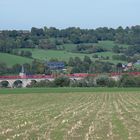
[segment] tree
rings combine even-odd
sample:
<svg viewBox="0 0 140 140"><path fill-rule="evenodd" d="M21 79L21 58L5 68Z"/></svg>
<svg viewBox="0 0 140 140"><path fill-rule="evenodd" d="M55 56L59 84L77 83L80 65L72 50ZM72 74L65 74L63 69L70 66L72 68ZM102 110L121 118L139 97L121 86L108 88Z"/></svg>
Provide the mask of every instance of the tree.
<svg viewBox="0 0 140 140"><path fill-rule="evenodd" d="M124 87L136 87L137 85L137 80L136 82L135 77L131 76L126 74L127 75L123 75L120 80L119 82L119 86Z"/></svg>
<svg viewBox="0 0 140 140"><path fill-rule="evenodd" d="M24 51L24 52L23 56L31 58L32 57L32 53L29 51Z"/></svg>
<svg viewBox="0 0 140 140"><path fill-rule="evenodd" d="M118 72L122 72L123 69L122 64L123 63L119 63L116 65L117 71Z"/></svg>
<svg viewBox="0 0 140 140"><path fill-rule="evenodd" d="M104 62L96 61L94 63L90 65L89 71L92 73L100 73L107 72L108 73L113 71L113 64L108 62Z"/></svg>
<svg viewBox="0 0 140 140"><path fill-rule="evenodd" d="M32 26L31 33L33 36L44 36L44 30L40 28L40 29L33 27Z"/></svg>
<svg viewBox="0 0 140 140"><path fill-rule="evenodd" d="M91 57L85 56L83 61L89 64L93 63L92 62L90 58Z"/></svg>
<svg viewBox="0 0 140 140"><path fill-rule="evenodd" d="M120 49L118 45L114 45L116 46L113 46L112 51L115 53L120 53Z"/></svg>
<svg viewBox="0 0 140 140"><path fill-rule="evenodd" d="M96 79L97 86L99 86L103 87L108 86L109 80L109 78L104 76L100 77Z"/></svg>
<svg viewBox="0 0 140 140"><path fill-rule="evenodd" d="M69 86L70 82L70 79L67 77L62 76L64 77L59 77L54 80L54 85L58 87L65 87Z"/></svg>
<svg viewBox="0 0 140 140"><path fill-rule="evenodd" d="M75 64L74 59L71 57L70 56L68 63L69 66L74 66Z"/></svg>
<svg viewBox="0 0 140 140"><path fill-rule="evenodd" d="M53 42L47 39L41 39L39 43L38 47L42 49L57 49L56 44L55 46L55 42Z"/></svg>
<svg viewBox="0 0 140 140"><path fill-rule="evenodd" d="M31 70L32 74L44 74L45 72L45 67L44 63L37 60L34 60L31 65Z"/></svg>
<svg viewBox="0 0 140 140"><path fill-rule="evenodd" d="M0 63L0 75L2 75L6 74L8 69L6 64L4 63Z"/></svg>
<svg viewBox="0 0 140 140"><path fill-rule="evenodd" d="M16 64L12 66L12 70L14 74L18 74L21 70L21 66L22 67L20 64Z"/></svg>
<svg viewBox="0 0 140 140"><path fill-rule="evenodd" d="M78 57L75 57L74 61L76 65L82 64L82 60Z"/></svg>

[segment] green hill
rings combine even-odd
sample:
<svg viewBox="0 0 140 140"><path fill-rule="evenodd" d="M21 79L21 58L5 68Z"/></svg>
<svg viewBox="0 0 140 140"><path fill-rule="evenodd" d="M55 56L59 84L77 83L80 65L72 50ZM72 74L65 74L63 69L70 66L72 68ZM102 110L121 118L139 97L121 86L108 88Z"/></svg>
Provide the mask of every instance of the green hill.
<svg viewBox="0 0 140 140"><path fill-rule="evenodd" d="M5 53L0 53L0 63L5 63L9 66L11 66L17 64L31 63L32 61L32 59L27 58L19 56L9 54Z"/></svg>
<svg viewBox="0 0 140 140"><path fill-rule="evenodd" d="M120 46L124 48L126 48L130 45L121 44L118 44L113 41L107 41L109 40L105 41L100 41L97 43L82 43L86 45L91 45L89 44L93 45L98 46L105 48L110 51L111 51L114 46L116 45ZM68 51L72 51L76 46L76 44L66 44L62 45L59 45L58 48L63 48Z"/></svg>
<svg viewBox="0 0 140 140"><path fill-rule="evenodd" d="M53 58L57 58L58 60L63 61L63 60L68 61L70 57L78 57L82 59L86 56L88 56L93 60L98 60L97 58L93 58L93 55L97 54L99 58L100 57L109 57L109 59L107 60L102 59L101 61L107 61L115 64L121 62L126 63L122 61L113 60L112 57L112 56L116 54L111 51L113 47L113 46L117 45L112 41L99 41L98 43L92 44L94 45L103 47L107 49L108 50L107 52L95 53L90 54L78 53L73 53L72 50L74 50L76 46L76 44L70 44L58 45L58 48L63 48L63 50L52 50L34 49L19 49L21 50L30 51L32 54L33 59L44 60L49 60ZM18 64L31 63L32 61L33 60L25 57L24 57L13 55L5 53L0 53L0 62L6 63L9 66L13 66L11 65ZM128 45L118 45L124 47L128 47ZM87 44L91 44L93 43L89 43Z"/></svg>
<svg viewBox="0 0 140 140"><path fill-rule="evenodd" d="M112 55L115 55L115 53L107 51L107 52L96 53L92 54L94 53L90 54L78 53L74 53L63 50L51 50L35 49L21 49L23 50L27 50L32 52L32 56L34 59L45 60L49 60L53 58L55 58L61 61L68 61L70 57L78 57L82 59L86 56L88 56L93 60L98 60L97 58L93 58L93 55L97 54L100 58L101 56L106 58L108 55L109 59L110 60L105 60L103 59L99 61L105 61L110 62L116 64L120 62L125 63L124 61L120 61L114 60L112 59Z"/></svg>
<svg viewBox="0 0 140 140"><path fill-rule="evenodd" d="M32 52L32 57L36 59L42 60L46 60L46 59L48 60L52 58L57 58L59 60L67 60L65 61L69 60L70 57L80 57L82 60L86 54L87 55L91 58L92 58L93 54L88 54L76 53L68 52L64 50L58 50L60 51L56 50L50 50L36 49L21 49L23 50L27 50Z"/></svg>

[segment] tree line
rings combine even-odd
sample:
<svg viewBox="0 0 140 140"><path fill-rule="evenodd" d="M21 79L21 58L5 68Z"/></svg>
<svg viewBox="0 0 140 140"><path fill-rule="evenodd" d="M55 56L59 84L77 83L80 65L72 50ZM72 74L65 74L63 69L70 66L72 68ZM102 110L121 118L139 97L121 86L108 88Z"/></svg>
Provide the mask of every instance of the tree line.
<svg viewBox="0 0 140 140"><path fill-rule="evenodd" d="M69 78L65 76L58 77L53 81L45 80L41 80L43 81L38 82L34 80L32 80L30 84L26 86L28 87L26 88L41 87L120 87L139 87L140 85L140 77L133 76L127 75L122 75L118 80L114 80L114 79L105 75L101 75L97 77L87 77L83 79L79 80L72 80ZM17 88L21 88L22 86L22 81L18 80L17 80L13 83L13 87ZM3 81L1 82L0 83L0 88L7 88L9 86L9 82L7 81Z"/></svg>
<svg viewBox="0 0 140 140"><path fill-rule="evenodd" d="M97 73L108 72L112 72L113 70L114 64L108 62L92 61L89 56L85 56L83 60L82 59L78 57L72 58L72 57L67 61L64 62L67 69L69 73ZM24 68L26 73L30 75L31 74L52 74L52 72L48 66L47 67L47 62L44 61L44 62L36 60L33 60L31 64L27 63L23 64ZM20 64L16 64L11 67L9 67L5 64L4 63L0 63L0 75L12 74L16 74L17 75L21 71L22 65ZM49 63L50 62L54 62L52 61L59 62L59 60L55 59L50 59Z"/></svg>
<svg viewBox="0 0 140 140"><path fill-rule="evenodd" d="M96 29L82 29L74 27L63 29L57 29L53 27L48 28L46 27L42 28L38 28L32 27L30 31L22 31L14 30L8 31L10 30L4 30L0 31L0 52L6 52L10 53L12 49L19 48L33 48L52 49L57 49L56 45L61 45L67 43L79 44L84 43L98 43L98 41L109 40L114 41L121 44L137 45L140 44L140 26L136 25L138 26L127 27L125 28L119 27L116 29L104 27L102 29L101 27Z"/></svg>
<svg viewBox="0 0 140 140"><path fill-rule="evenodd" d="M140 77L131 76L127 75L122 75L117 81L110 77L103 75L98 76L100 77L87 77L83 79L79 80L71 80L67 77L62 76L57 78L53 81L44 80L39 82L33 81L32 81L30 85L26 86L30 88L33 87L139 87L140 85Z"/></svg>

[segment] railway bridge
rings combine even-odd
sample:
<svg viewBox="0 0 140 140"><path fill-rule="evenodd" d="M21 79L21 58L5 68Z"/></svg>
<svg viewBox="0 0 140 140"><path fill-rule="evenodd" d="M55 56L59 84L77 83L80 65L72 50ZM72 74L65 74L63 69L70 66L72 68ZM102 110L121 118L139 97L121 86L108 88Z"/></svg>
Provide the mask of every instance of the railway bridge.
<svg viewBox="0 0 140 140"><path fill-rule="evenodd" d="M0 84L2 81L6 81L10 84L7 86L12 87L14 87L14 84L17 80L19 83L21 88L22 87L26 87L26 86L31 84L32 81L39 82L43 80L53 81L56 77L57 76L49 75L27 75L23 73L20 73L19 76L0 76ZM93 74L81 73L77 73L75 74L71 74L63 75L68 77L72 80L80 80L86 77L93 77L97 78L103 75L101 74ZM128 73L111 73L105 74L108 76L113 79L117 81L118 80L120 79L121 75L126 74L128 74L132 76L140 76L140 72L132 72Z"/></svg>
<svg viewBox="0 0 140 140"><path fill-rule="evenodd" d="M36 81L34 82L39 82L45 80L49 81L53 81L56 77L43 75L39 75L37 76L0 76L0 83L3 81L7 81L9 83L8 86L8 87L12 87L10 88L14 87L14 83L18 81L18 82L20 85L20 87L28 87L26 86L31 84L31 82ZM71 80L78 80L82 79L82 77L70 77Z"/></svg>

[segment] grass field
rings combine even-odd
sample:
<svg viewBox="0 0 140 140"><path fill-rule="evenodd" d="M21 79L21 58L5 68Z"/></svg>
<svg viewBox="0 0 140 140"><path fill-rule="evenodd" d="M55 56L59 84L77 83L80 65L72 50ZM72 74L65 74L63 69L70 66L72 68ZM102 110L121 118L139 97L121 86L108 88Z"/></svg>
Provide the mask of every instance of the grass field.
<svg viewBox="0 0 140 140"><path fill-rule="evenodd" d="M108 52L97 53L91 54L78 53L74 53L63 50L58 50L60 51L54 50L50 50L34 49L24 49L22 50L27 50L32 52L32 57L36 59L43 60L50 60L51 58L55 58L61 61L68 61L70 57L78 57L82 59L86 56L88 56L93 60L98 60L94 58L93 59L93 55L97 54L99 57L104 56L102 57L107 57L107 56L111 59L107 60L103 60L109 62L110 62L115 64L120 62L125 63L127 62L123 61L113 60L112 57L113 55L117 55L115 53L111 52L108 51ZM102 59L101 61L103 61Z"/></svg>
<svg viewBox="0 0 140 140"><path fill-rule="evenodd" d="M65 61L64 60L68 61L70 57L80 57L82 60L85 56L89 56L92 60L96 60L93 57L94 54L90 54L74 53L68 52L64 50L59 51L55 50L45 50L45 51L41 49L24 49L22 50L27 50L32 52L32 56L34 59L45 60L50 60L52 58L56 58L61 61ZM12 65L19 64L30 63L34 60L32 59L31 59L24 57L17 56L4 53L0 53L0 63L5 63L9 66L14 66ZM103 60L106 61L116 64L120 62L124 63L126 62L122 61L112 60L112 55L114 55L114 53L110 52L105 52L101 53L96 53L99 57L101 56L105 57L109 56L110 59L108 60Z"/></svg>
<svg viewBox="0 0 140 140"><path fill-rule="evenodd" d="M87 55L91 58L92 58L93 54L88 54L76 53L68 52L64 50L58 50L60 51L56 50L50 50L36 49L24 49L22 50L27 50L32 52L32 57L36 59L45 60L50 60L52 58L57 58L59 60L64 61L64 60L68 61L70 57L80 57L82 60L86 54Z"/></svg>
<svg viewBox="0 0 140 140"><path fill-rule="evenodd" d="M89 45L100 46L105 48L109 50L110 50L114 47L112 46L115 46L115 43L112 41L100 41L97 43L84 43L82 44ZM74 50L77 45L75 44L64 44L64 45L60 45L60 47L61 49L61 46L63 46L63 47L66 51L70 51Z"/></svg>
<svg viewBox="0 0 140 140"><path fill-rule="evenodd" d="M116 45L123 47L124 48L126 48L130 45L121 44L117 44L113 41L100 41L97 43L84 43L87 45L91 45L89 44L96 46L100 46L108 50L112 50L112 48ZM73 49L77 46L74 44L66 44L62 45L59 46L62 46L66 49L64 50L70 51L75 50Z"/></svg>
<svg viewBox="0 0 140 140"><path fill-rule="evenodd" d="M21 49L23 50L27 50L32 52L32 57L36 59L45 60L50 60L52 58L57 58L57 59L62 61L64 60L68 61L70 57L80 57L82 60L85 56L89 56L92 60L96 60L97 59L93 58L93 55L97 54L100 58L100 56L107 57L107 56L111 59L107 60L104 60L115 64L116 64L120 62L125 63L124 61L120 61L114 60L112 58L113 55L117 55L110 50L115 46L115 43L113 41L101 41L98 43L92 44L94 45L103 47L107 49L109 51L105 52L99 53L88 54L78 53L74 53L70 52L76 47L76 44L68 44L60 45L59 47L61 48L63 45L64 50L51 50L35 49ZM124 47L128 47L128 45L118 45ZM91 44L90 42L89 44Z"/></svg>
<svg viewBox="0 0 140 140"><path fill-rule="evenodd" d="M113 41L99 41L99 44L98 42L97 46L101 46L109 50L110 50L116 45L120 46L124 48L128 48L129 46L130 45L122 44L117 44Z"/></svg>
<svg viewBox="0 0 140 140"><path fill-rule="evenodd" d="M22 94L37 93L73 93L71 92L75 93L79 92L81 93L86 92L88 93L91 92L89 93L94 92L92 93L99 92L97 93L104 92L114 93L119 92L139 92L140 90L140 88L116 88L118 87L114 88L98 87L93 88L95 87L88 88L86 87L81 88L79 87L60 87L56 88L17 88L13 89L9 88L8 90L8 88L4 89L0 89L0 94Z"/></svg>
<svg viewBox="0 0 140 140"><path fill-rule="evenodd" d="M8 89L0 90L0 99L0 140L14 140L12 139L21 140L21 139L28 140L139 140L140 136L140 94L138 88L121 89L117 88L78 88L74 89L66 88L54 88L52 89ZM20 93L18 94L9 94L11 93Z"/></svg>
<svg viewBox="0 0 140 140"><path fill-rule="evenodd" d="M31 63L32 61L32 59L27 58L19 56L9 54L5 53L0 53L0 63L5 63L9 66L14 66L12 65L18 64Z"/></svg>
<svg viewBox="0 0 140 140"><path fill-rule="evenodd" d="M32 52L32 56L34 59L45 60L50 60L52 58L56 58L61 61L65 61L64 60L68 61L70 57L80 57L82 60L85 56L89 56L92 60L96 60L93 56L95 53L93 54L74 53L70 52L76 47L76 44L63 44L65 45L61 45L57 47L60 48L63 46L64 50L52 50L34 49L19 49L22 50L27 50ZM12 65L18 64L31 63L33 59L29 59L29 58L17 56L5 53L0 53L0 63L5 63L9 66L14 66ZM120 61L112 60L112 55L114 55L114 54L111 50L115 44L113 41L99 41L99 43L96 43L92 45L101 46L107 49L109 51L101 53L96 53L99 56L107 57L107 56L111 59L107 60L103 60L105 61L108 61L112 63L116 64L120 62L124 63L126 62ZM124 47L128 47L128 45L118 45ZM91 44L90 42L89 44Z"/></svg>

